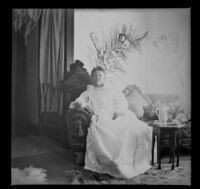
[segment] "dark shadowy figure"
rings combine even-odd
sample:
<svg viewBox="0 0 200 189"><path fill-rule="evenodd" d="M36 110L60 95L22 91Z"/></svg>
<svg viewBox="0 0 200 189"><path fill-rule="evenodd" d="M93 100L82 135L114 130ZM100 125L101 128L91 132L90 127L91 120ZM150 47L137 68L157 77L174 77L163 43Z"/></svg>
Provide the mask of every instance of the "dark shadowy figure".
<svg viewBox="0 0 200 189"><path fill-rule="evenodd" d="M69 103L75 99L84 91L85 91L87 86L90 82L90 78L89 74L85 68L83 67L84 65L84 63L79 60L76 60L75 62L70 65L70 71L66 73L66 74L63 81L60 82L60 86L59 87L63 89L65 95L64 104L64 109L68 109L68 107Z"/></svg>

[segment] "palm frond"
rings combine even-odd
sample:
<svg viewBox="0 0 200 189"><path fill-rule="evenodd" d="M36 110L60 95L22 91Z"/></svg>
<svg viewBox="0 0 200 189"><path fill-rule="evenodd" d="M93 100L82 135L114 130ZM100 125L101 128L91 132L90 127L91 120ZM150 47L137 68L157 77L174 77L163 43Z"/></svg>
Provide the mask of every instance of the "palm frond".
<svg viewBox="0 0 200 189"><path fill-rule="evenodd" d="M122 34L126 34L127 30L127 27L124 23L122 26L121 32Z"/></svg>
<svg viewBox="0 0 200 189"><path fill-rule="evenodd" d="M113 67L115 70L119 70L119 71L124 73L127 71L125 70L124 70L123 66L122 66L120 61L115 57L113 57L114 63Z"/></svg>
<svg viewBox="0 0 200 189"><path fill-rule="evenodd" d="M148 33L148 31L141 35L135 35L136 33L136 29L133 30L133 26L131 25L130 24L129 28L124 24L123 24L120 32L119 28L111 29L108 36L107 35L107 39L103 32L103 41L102 39L103 44L101 48L99 47L98 42L95 35L91 36L91 39L93 43L94 48L96 51L95 56L94 56L94 52L91 51L91 55L89 56L93 57L97 57L95 61L106 69L112 71L116 71L125 73L126 71L123 66L128 63L126 61L128 57L127 58L127 53L131 52L132 48L133 49L141 51L141 47L140 44L141 40L145 38ZM120 33L121 34L125 36L125 41L123 40L119 40Z"/></svg>
<svg viewBox="0 0 200 189"><path fill-rule="evenodd" d="M133 29L131 28L134 26L130 25L128 31L127 30L127 35L129 35L130 36L132 32Z"/></svg>
<svg viewBox="0 0 200 189"><path fill-rule="evenodd" d="M136 32L136 29L135 29L131 31L130 34L130 39L133 39Z"/></svg>
<svg viewBox="0 0 200 189"><path fill-rule="evenodd" d="M121 59L122 57L123 61L125 61L126 64L127 62L126 63L127 58L127 54L123 51L121 51L120 55L121 53Z"/></svg>
<svg viewBox="0 0 200 189"><path fill-rule="evenodd" d="M142 35L141 35L136 38L137 42L139 42L143 39L148 35L148 31L147 31Z"/></svg>
<svg viewBox="0 0 200 189"><path fill-rule="evenodd" d="M88 47L89 49L88 60L89 58L89 64L91 69L95 67L95 63L94 54L93 54L91 49L90 48L91 47Z"/></svg>

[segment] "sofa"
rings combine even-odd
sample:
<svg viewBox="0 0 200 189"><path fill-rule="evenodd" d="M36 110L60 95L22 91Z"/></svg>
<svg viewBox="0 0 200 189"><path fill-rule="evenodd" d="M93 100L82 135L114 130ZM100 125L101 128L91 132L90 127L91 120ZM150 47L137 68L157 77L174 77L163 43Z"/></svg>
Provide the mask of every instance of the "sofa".
<svg viewBox="0 0 200 189"><path fill-rule="evenodd" d="M135 100L136 103L138 102L142 103L142 97L144 102L143 110L138 111L135 112L139 119L149 124L153 122L154 120L158 120L158 116L155 112L156 104L158 102L171 106L171 112L169 112L169 119L175 119L175 115L181 119L186 119L186 117L181 109L175 104L178 100L178 95L162 94L143 94L139 88L135 85L128 85L123 91L124 94L128 101L129 107L130 110L135 111L135 109L131 106L135 104L131 103ZM68 109L67 114L66 112L65 118L68 128L68 134L69 144L72 149L74 153L77 157L75 158L77 164L83 164L83 158L79 158L79 160L77 160L79 154L79 157L84 157L85 149L86 151L86 146L87 130L90 125L91 115L86 109L80 108L75 108L73 109ZM186 148L191 149L191 125L189 125L182 130L181 139L181 146ZM164 146L169 148L169 135L164 140ZM140 97L141 99L137 98ZM179 115L184 114L181 116Z"/></svg>

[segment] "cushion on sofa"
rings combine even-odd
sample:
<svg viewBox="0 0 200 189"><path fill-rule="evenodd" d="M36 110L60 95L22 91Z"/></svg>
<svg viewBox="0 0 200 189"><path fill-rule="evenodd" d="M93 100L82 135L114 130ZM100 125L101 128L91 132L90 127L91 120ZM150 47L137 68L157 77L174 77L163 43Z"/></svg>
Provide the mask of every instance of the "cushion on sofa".
<svg viewBox="0 0 200 189"><path fill-rule="evenodd" d="M128 106L130 110L131 110L135 113L138 118L142 118L144 114L144 107L146 107L150 104L147 98L136 85L130 85L128 86L123 90L124 94L125 95L128 102Z"/></svg>

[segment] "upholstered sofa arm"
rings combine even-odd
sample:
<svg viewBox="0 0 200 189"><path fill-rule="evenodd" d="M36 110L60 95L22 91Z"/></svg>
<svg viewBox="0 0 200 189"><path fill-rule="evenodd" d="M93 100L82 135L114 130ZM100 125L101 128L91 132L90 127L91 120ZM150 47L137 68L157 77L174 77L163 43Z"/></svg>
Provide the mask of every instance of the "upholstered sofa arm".
<svg viewBox="0 0 200 189"><path fill-rule="evenodd" d="M75 108L73 109L69 109L66 114L65 119L67 123L68 129L68 134L69 144L71 148L75 151L85 151L86 144L87 130L90 125L91 115L88 111L82 108Z"/></svg>
<svg viewBox="0 0 200 189"><path fill-rule="evenodd" d="M188 149L191 149L191 122L188 122L187 126L186 127L182 129L181 137L182 141L181 139L181 145Z"/></svg>

